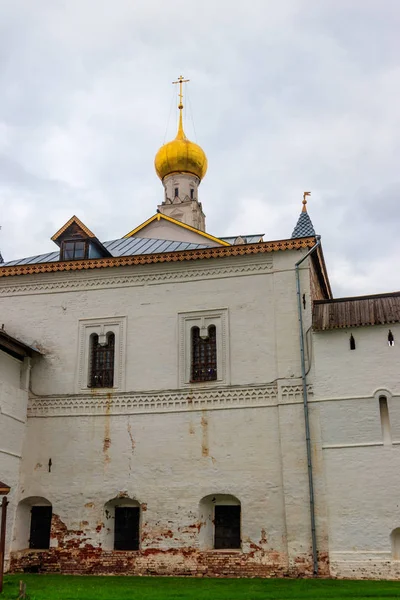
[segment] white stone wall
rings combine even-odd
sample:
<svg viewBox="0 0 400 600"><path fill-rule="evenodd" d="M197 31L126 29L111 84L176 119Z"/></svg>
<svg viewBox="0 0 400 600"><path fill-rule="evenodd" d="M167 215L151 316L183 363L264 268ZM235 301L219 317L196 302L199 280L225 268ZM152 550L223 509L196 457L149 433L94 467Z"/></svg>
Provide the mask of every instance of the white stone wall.
<svg viewBox="0 0 400 600"><path fill-rule="evenodd" d="M315 376L314 387L314 399L321 415L322 443L326 479L329 517L329 549L332 573L345 577L400 577L400 564L398 560L393 560L390 535L395 528L400 527L399 495L400 479L400 325L364 327L356 329L314 333ZM378 397L382 394L387 395L391 434L391 443L384 445ZM395 346L389 348L387 341L389 327L395 336ZM356 350L350 350L349 339L352 332L356 342Z"/></svg>
<svg viewBox="0 0 400 600"><path fill-rule="evenodd" d="M103 505L119 495L137 500L142 506L142 548L201 547L198 532L201 499L211 494L230 494L242 503L242 535L244 552L268 552L278 563L305 571L311 547L308 484L300 374L298 319L294 267L304 251L281 252L180 264L156 265L18 277L0 280L0 306L8 313L10 330L29 342L39 344L46 356L33 367L29 427L25 440L20 499L42 497L52 502L54 512L64 524L63 539L78 537L85 544L109 546L108 522ZM210 383L179 387L179 312L227 310L230 383L218 384ZM126 347L123 358L124 388L110 393L79 388L78 381L80 355L79 324L81 319L124 318ZM318 532L321 555L327 550L327 536L324 479L320 446L315 448ZM306 294L305 325L309 329L311 313L308 270L301 269L302 293ZM26 544L21 511L14 529L14 550ZM314 439L320 439L319 412L314 410L311 416Z"/></svg>
<svg viewBox="0 0 400 600"><path fill-rule="evenodd" d="M19 360L0 350L0 479L11 487L11 491L8 497L9 504L8 510L6 548L8 549L13 526L16 504L18 500L21 457L26 425L28 392L21 388L21 370L23 370L23 363Z"/></svg>

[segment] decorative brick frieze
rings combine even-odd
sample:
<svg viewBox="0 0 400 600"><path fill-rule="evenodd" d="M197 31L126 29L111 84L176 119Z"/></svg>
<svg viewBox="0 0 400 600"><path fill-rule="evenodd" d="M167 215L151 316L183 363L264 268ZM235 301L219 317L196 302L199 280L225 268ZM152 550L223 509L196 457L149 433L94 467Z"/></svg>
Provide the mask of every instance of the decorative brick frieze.
<svg viewBox="0 0 400 600"><path fill-rule="evenodd" d="M110 393L106 394L95 393L71 396L35 397L30 399L28 410L28 417L71 416L86 416L111 414L118 415L159 412L176 412L207 409L207 410L265 406L277 404L277 391L275 386L269 386L209 388L200 390L188 389L163 392Z"/></svg>
<svg viewBox="0 0 400 600"><path fill-rule="evenodd" d="M162 271L149 270L144 272L143 267L139 273L129 273L123 268L124 273L112 276L107 272L96 272L96 277L86 272L69 273L68 277L56 275L46 275L32 281L24 279L10 285L8 280L3 282L0 286L0 296L40 294L46 294L58 291L77 291L124 287L129 287L165 283L181 282L223 277L259 274L271 271L273 265L272 254L257 261L241 261L235 260L235 264L222 264L200 268L178 265L164 266Z"/></svg>

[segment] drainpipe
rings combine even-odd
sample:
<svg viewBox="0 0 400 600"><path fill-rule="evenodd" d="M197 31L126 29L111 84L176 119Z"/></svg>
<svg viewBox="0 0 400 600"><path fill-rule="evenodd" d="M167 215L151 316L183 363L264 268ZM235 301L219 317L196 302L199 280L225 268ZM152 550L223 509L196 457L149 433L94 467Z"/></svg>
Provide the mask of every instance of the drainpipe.
<svg viewBox="0 0 400 600"><path fill-rule="evenodd" d="M318 562L316 532L315 513L314 489L312 463L312 456L309 419L307 381L306 377L305 350L302 308L300 286L300 275L299 266L321 245L321 240L320 236L316 236L316 244L295 264L296 286L297 298L298 316L300 335L300 350L303 398L303 403L305 424L307 459L309 489L310 511L312 546L313 562L313 572L314 576L318 576Z"/></svg>

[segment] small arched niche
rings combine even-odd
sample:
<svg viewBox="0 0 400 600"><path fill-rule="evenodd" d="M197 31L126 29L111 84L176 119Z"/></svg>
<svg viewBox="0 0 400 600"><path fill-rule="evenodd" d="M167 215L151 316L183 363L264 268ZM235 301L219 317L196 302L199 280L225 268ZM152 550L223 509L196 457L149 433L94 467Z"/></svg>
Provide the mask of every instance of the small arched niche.
<svg viewBox="0 0 400 600"><path fill-rule="evenodd" d="M52 511L52 505L46 498L38 496L30 496L20 501L17 508L14 540L12 545L14 550L21 550L29 548L36 549L48 549L50 545L50 538Z"/></svg>
<svg viewBox="0 0 400 600"><path fill-rule="evenodd" d="M136 499L132 499L128 497L117 497L107 502L104 506L105 518L105 536L103 542L103 546L105 550L139 550L140 546L141 516L141 509L140 504Z"/></svg>
<svg viewBox="0 0 400 600"><path fill-rule="evenodd" d="M391 534L390 537L391 539L392 557L393 560L400 561L400 527L394 529Z"/></svg>
<svg viewBox="0 0 400 600"><path fill-rule="evenodd" d="M226 494L211 494L202 498L199 504L199 514L201 525L199 536L199 542L200 548L204 550L217 549L241 549L241 504L239 499L232 495Z"/></svg>

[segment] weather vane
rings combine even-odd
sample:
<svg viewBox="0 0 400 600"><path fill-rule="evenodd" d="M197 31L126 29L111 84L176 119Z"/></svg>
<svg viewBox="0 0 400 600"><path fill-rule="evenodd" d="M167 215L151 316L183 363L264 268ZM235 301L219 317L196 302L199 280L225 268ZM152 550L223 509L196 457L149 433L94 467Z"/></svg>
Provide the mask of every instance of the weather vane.
<svg viewBox="0 0 400 600"><path fill-rule="evenodd" d="M307 212L306 206L307 202L307 196L310 196L311 194L311 192L309 191L303 193L303 199L302 204L303 202L303 207L302 212Z"/></svg>

